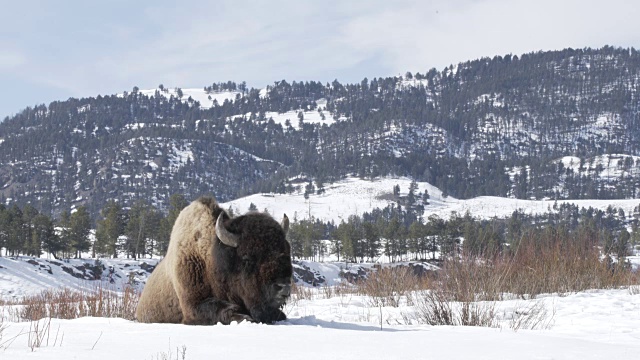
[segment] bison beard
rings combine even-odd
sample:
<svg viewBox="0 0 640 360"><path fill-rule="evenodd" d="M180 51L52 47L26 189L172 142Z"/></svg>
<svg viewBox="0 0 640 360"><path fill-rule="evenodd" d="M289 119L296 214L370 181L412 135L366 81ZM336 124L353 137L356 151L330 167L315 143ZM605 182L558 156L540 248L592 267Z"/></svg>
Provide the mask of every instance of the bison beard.
<svg viewBox="0 0 640 360"><path fill-rule="evenodd" d="M182 210L173 228L167 254L150 276L141 296L136 313L139 322L162 322L204 325L217 323L228 324L234 321L251 321L269 323L287 319L281 309L290 297L292 269L289 243L285 239L288 223L286 216L280 225L268 215L260 213L251 213L230 219L212 198L201 198Z"/></svg>

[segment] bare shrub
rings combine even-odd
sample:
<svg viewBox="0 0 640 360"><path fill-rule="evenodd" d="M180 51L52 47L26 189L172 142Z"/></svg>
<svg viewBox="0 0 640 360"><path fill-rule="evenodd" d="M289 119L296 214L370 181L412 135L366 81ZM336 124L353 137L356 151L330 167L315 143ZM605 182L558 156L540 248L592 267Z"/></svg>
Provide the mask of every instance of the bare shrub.
<svg viewBox="0 0 640 360"><path fill-rule="evenodd" d="M322 296L325 299L329 299L333 297L334 297L335 293L334 287L330 286L329 286L325 284L326 285L324 285L320 287Z"/></svg>
<svg viewBox="0 0 640 360"><path fill-rule="evenodd" d="M435 284L435 288L445 293L451 300L463 302L488 301L501 300L503 295L503 284L505 276L504 271L496 266L490 261L484 259L467 257L461 258L452 258L447 260L444 264Z"/></svg>
<svg viewBox="0 0 640 360"><path fill-rule="evenodd" d="M589 289L600 289L615 288L633 283L638 283L638 277L628 268L611 264L601 259L601 251L598 245L597 234L585 233L569 233L561 229L550 228L541 230L532 230L524 234L512 253L493 262L497 272L505 274L501 287L503 291L525 296L533 297L542 293L568 293L582 291Z"/></svg>
<svg viewBox="0 0 640 360"><path fill-rule="evenodd" d="M498 323L495 310L496 302L501 296L499 289L501 275L497 273L490 263L472 258L452 258L445 263L438 277L432 284L432 290L414 292L410 298L415 308L416 320L420 323L436 325L473 326L496 327Z"/></svg>
<svg viewBox="0 0 640 360"><path fill-rule="evenodd" d="M495 307L496 305L495 301L480 301L476 302L468 301L453 301L452 294L448 294L442 289L418 291L412 294L415 311L415 319L420 323L432 325L473 326L492 327L498 327Z"/></svg>
<svg viewBox="0 0 640 360"><path fill-rule="evenodd" d="M135 310L139 299L140 293L132 287L127 287L120 293L100 286L92 290L77 291L65 288L45 290L38 294L27 297L22 301L23 308L18 315L19 320L27 320L32 321L46 318L73 319L86 316L95 317L117 317L131 320L135 320Z"/></svg>
<svg viewBox="0 0 640 360"><path fill-rule="evenodd" d="M357 292L357 288L353 285L345 281L339 283L333 287L334 294L339 298L340 304L343 308L350 304L354 294Z"/></svg>
<svg viewBox="0 0 640 360"><path fill-rule="evenodd" d="M292 283L291 296L291 302L295 304L300 300L313 300L315 294L315 290L313 288L307 287L303 285L299 285L295 283Z"/></svg>
<svg viewBox="0 0 640 360"><path fill-rule="evenodd" d="M551 313L548 309L544 301L532 301L523 306L518 306L509 319L508 325L510 329L517 331L521 329L530 330L545 330L551 328L555 315L555 308L552 308Z"/></svg>
<svg viewBox="0 0 640 360"><path fill-rule="evenodd" d="M51 322L51 318L43 318L45 319L30 321L30 329L28 333L28 345L32 352L44 345L48 345L50 333Z"/></svg>
<svg viewBox="0 0 640 360"><path fill-rule="evenodd" d="M628 290L630 295L639 295L640 293L640 285L632 285L631 287L630 285Z"/></svg>
<svg viewBox="0 0 640 360"><path fill-rule="evenodd" d="M5 324L4 319L4 315L3 317L0 313L0 350L4 349L3 348L4 340L3 342L3 337L4 333L8 327L9 326Z"/></svg>
<svg viewBox="0 0 640 360"><path fill-rule="evenodd" d="M381 267L376 271L370 272L365 280L358 282L357 286L361 294L369 296L372 300L371 306L387 306L398 307L402 298L406 296L410 291L416 290L419 283L418 279L408 267L401 266L395 267Z"/></svg>
<svg viewBox="0 0 640 360"><path fill-rule="evenodd" d="M185 345L182 345L182 347L176 347L176 351L174 354L171 349L167 352L163 352L156 355L156 360L186 360L186 351L187 349Z"/></svg>

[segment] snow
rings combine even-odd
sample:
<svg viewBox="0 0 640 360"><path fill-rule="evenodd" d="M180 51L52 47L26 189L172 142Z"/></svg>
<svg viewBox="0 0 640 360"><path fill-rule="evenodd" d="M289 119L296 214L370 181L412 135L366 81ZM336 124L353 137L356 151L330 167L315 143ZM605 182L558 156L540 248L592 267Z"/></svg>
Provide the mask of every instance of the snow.
<svg viewBox="0 0 640 360"><path fill-rule="evenodd" d="M190 326L178 324L144 324L117 318L95 318L87 317L71 320L41 320L38 324L44 337L40 347L30 347L28 332L34 329L35 323L13 321L5 314L0 346L3 359L145 359L182 358L182 350L186 359L222 358L245 359L280 359L284 358L325 359L404 359L408 358L477 359L575 359L632 358L640 352L640 290L633 292L628 289L594 290L562 296L550 294L531 300L508 300L495 303L498 327L429 326L415 321L415 309L403 300L398 308L372 306L372 299L365 296L350 294L327 296L317 287L311 299L291 300L284 310L289 319L273 325L243 323L226 326ZM512 329L513 318L531 309L538 304L548 312L540 329ZM37 275L15 272L7 276L7 259L2 259L1 277L37 277ZM55 274L49 286L62 286L62 274ZM17 289L21 284L1 283L2 289ZM322 271L325 265L317 264L316 270ZM325 275L334 276L330 268ZM113 260L118 264L126 260Z"/></svg>
<svg viewBox="0 0 640 360"><path fill-rule="evenodd" d="M35 259L22 257L18 258L0 257L0 300L10 301L19 300L27 296L37 294L47 289L64 287L80 291L88 291L93 290L100 286L121 291L125 282L129 280L130 276L140 284L146 282L146 273L141 271L140 265L144 262L155 267L157 260L147 259L140 262L132 260L118 259L100 259L101 264L106 268L112 266L114 270L113 278L119 280L113 285L108 282L107 271L103 272L102 281L91 281L71 276L65 271L71 271L79 276L83 273L77 269L88 265L95 265L95 259L72 259L63 261L54 259L42 258Z"/></svg>
<svg viewBox="0 0 640 360"><path fill-rule="evenodd" d="M320 195L313 194L307 199L303 198L305 183L300 184L299 190L291 194L257 194L237 199L221 205L226 208L232 207L236 212L245 213L252 202L261 211L266 209L273 217L280 218L285 214L291 218L304 219L312 218L339 223L343 220L346 221L350 215L369 212L375 208L383 208L397 202L391 197L393 187L399 184L401 197L407 195L411 179L403 177L396 178L388 177L371 180L364 180L353 177L325 185L325 193ZM423 217L428 218L431 214L447 219L454 212L462 216L468 211L472 216L482 219L503 218L511 216L514 211L518 210L531 215L542 214L554 211L554 207L564 204L573 204L581 207L605 210L610 206L623 209L627 215L633 214L634 208L640 205L640 200L634 199L616 200L525 200L509 198L485 196L468 199L457 199L453 197L444 197L439 189L425 182L418 182L417 195L427 190L430 196L429 203L425 208Z"/></svg>
<svg viewBox="0 0 640 360"><path fill-rule="evenodd" d="M180 100L186 103L190 98L200 103L200 108L205 109L210 109L213 105L214 101L221 105L227 100L230 101L234 101L238 95L242 97L242 93L237 91L225 91L208 93L202 88L181 88L183 95ZM155 95L157 91L162 96L169 98L172 96L178 98L177 88L166 88L165 86L164 90L156 89L139 90L139 93L150 97ZM122 97L122 94L117 95Z"/></svg>
<svg viewBox="0 0 640 360"><path fill-rule="evenodd" d="M630 176L640 171L640 157L623 154L606 154L590 158L585 160L583 164L584 170L591 172L595 172L598 168L601 171L596 175L602 179L618 179L624 176ZM564 167L572 170L576 173L580 172L581 159L577 157L568 156L555 161L558 162L562 162Z"/></svg>
<svg viewBox="0 0 640 360"><path fill-rule="evenodd" d="M261 210L267 209L272 216L279 218L286 214L293 219L294 215L298 219L307 219L312 217L326 221L334 220L337 224L342 220L346 220L350 215L359 214L376 208L384 208L391 202L383 197L391 195L394 186L398 183L404 193L408 192L408 188L411 181L407 178L383 178L369 181L351 177L334 183L325 185L325 193L320 195L311 195L308 200L304 198L304 187L307 183L302 183L299 191L291 194L256 194L238 199L222 204L226 208L231 207L245 213L252 202ZM418 192L423 192L426 187L431 196L441 198L441 191L426 183L418 183Z"/></svg>
<svg viewBox="0 0 640 360"><path fill-rule="evenodd" d="M308 124L316 124L329 126L339 121L344 121L348 119L343 116L339 117L336 121L333 114L327 111L323 108L322 110L310 110L306 111L298 110L292 110L284 113L272 112L265 112L265 120L272 120L286 129L288 120L290 126L296 130L300 130L299 121L299 113L303 112L303 123ZM229 116L226 120L231 121L237 117L249 118L252 116L251 112L241 115ZM318 104L323 104L320 100Z"/></svg>

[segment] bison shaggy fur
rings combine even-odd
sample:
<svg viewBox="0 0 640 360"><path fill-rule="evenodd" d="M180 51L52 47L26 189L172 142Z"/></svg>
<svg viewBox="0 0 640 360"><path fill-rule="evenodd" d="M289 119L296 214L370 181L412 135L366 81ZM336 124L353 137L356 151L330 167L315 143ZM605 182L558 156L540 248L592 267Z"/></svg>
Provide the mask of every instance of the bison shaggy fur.
<svg viewBox="0 0 640 360"><path fill-rule="evenodd" d="M181 211L174 225L166 255L150 276L140 298L136 311L137 321L151 323L177 323L203 325L220 323L227 324L233 321L250 321L268 323L286 319L281 309L290 296L292 272L290 244L285 239L288 222L286 215L281 225L267 214L253 212L230 219L213 198L204 197L193 202Z"/></svg>

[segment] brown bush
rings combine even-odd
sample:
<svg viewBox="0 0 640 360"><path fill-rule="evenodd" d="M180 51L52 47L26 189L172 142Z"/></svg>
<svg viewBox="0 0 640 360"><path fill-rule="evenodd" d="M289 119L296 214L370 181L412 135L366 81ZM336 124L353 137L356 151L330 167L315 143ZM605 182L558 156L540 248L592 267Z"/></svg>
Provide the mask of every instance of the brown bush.
<svg viewBox="0 0 640 360"><path fill-rule="evenodd" d="M79 291L66 288L44 290L39 294L27 297L21 302L23 306L17 315L19 321L27 320L32 321L47 318L73 319L86 316L95 317L117 317L131 320L135 320L135 311L140 295L138 291L131 287L126 287L122 293L99 286L93 290Z"/></svg>
<svg viewBox="0 0 640 360"><path fill-rule="evenodd" d="M371 306L387 306L398 307L402 298L406 298L409 292L420 289L423 285L421 280L413 274L413 271L407 267L400 266L394 267L381 267L374 271L369 272L367 278L358 282L356 285L359 293L368 296L372 299Z"/></svg>

